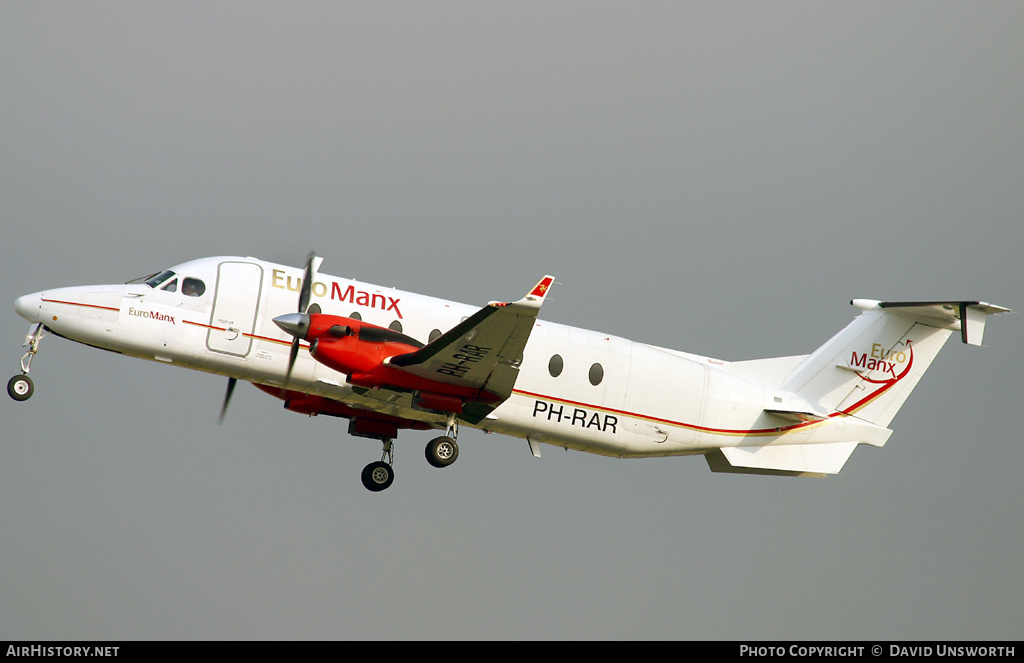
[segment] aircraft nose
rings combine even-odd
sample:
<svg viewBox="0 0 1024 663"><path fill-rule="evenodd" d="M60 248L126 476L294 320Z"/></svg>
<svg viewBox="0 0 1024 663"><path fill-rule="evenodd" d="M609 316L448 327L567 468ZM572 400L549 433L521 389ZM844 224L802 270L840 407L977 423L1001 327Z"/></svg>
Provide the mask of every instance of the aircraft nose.
<svg viewBox="0 0 1024 663"><path fill-rule="evenodd" d="M305 338L309 328L309 315L298 313L289 313L274 318L273 321L277 326L287 333L298 338Z"/></svg>
<svg viewBox="0 0 1024 663"><path fill-rule="evenodd" d="M42 313L41 309L42 301L42 293L32 293L34 294L25 295L17 298L15 302L15 311L22 317L31 322L41 322Z"/></svg>

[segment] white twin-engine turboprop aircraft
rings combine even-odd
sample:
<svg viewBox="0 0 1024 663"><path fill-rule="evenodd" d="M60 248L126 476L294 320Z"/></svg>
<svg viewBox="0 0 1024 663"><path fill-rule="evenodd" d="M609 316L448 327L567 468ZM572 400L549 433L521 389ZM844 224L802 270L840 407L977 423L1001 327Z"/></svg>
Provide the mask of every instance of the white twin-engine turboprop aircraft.
<svg viewBox="0 0 1024 663"><path fill-rule="evenodd" d="M1009 310L978 301L920 302L852 301L861 314L811 355L727 362L538 320L537 315L554 280L546 275L522 300L479 308L316 273L322 260L311 254L304 271L251 258L217 257L195 260L124 285L79 286L49 290L17 298L16 311L32 323L21 373L9 381L8 393L18 401L31 397L30 365L46 332L99 348L229 377L221 418L238 379L283 400L285 409L310 415L324 414L348 418L350 435L381 440L385 453L361 473L364 486L373 491L385 490L394 480L392 442L401 428L446 430L426 446L427 461L444 468L458 458L457 433L460 424L526 439L535 457L542 443L614 457L704 455L712 471L818 477L839 472L857 444L884 445L891 432L887 427L953 330L968 344L980 345L987 315Z"/></svg>

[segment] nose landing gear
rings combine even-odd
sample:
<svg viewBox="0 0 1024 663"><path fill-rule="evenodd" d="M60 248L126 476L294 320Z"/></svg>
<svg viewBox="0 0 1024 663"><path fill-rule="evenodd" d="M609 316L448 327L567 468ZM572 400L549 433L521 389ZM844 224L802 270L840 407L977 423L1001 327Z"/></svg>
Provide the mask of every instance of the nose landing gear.
<svg viewBox="0 0 1024 663"><path fill-rule="evenodd" d="M31 379L26 375L16 375L9 380L7 388L8 393L15 401L23 401L28 399L34 393L34 385Z"/></svg>
<svg viewBox="0 0 1024 663"><path fill-rule="evenodd" d="M12 377L9 381L7 387L8 393L15 401L24 401L31 397L34 392L34 384L28 376L32 359L38 351L39 342L46 332L45 327L41 324L36 324L31 328L24 344L29 349L21 359L22 374Z"/></svg>

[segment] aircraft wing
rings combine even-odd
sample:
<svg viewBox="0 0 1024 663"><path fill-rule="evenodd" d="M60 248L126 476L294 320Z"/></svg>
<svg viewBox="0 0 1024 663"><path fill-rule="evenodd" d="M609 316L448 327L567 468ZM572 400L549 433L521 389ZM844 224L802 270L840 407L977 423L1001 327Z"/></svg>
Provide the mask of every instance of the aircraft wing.
<svg viewBox="0 0 1024 663"><path fill-rule="evenodd" d="M392 357L388 361L389 365L413 375L434 381L480 392L480 403L466 403L464 418L479 421L495 407L510 396L516 381L524 350L539 311L554 280L553 276L545 276L523 299L511 303L492 302L418 351Z"/></svg>

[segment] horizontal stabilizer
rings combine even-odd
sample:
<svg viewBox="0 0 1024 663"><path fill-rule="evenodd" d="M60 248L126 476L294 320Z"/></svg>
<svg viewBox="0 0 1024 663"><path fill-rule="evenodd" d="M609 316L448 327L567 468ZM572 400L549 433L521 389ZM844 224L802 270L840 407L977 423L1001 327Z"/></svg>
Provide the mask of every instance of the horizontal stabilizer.
<svg viewBox="0 0 1024 663"><path fill-rule="evenodd" d="M932 324L938 327L961 332L961 338L964 343L977 346L981 346L987 315L1010 312L1010 309L978 301L950 301L892 302L868 300L854 300L850 303L863 310L869 310L875 308L890 310L927 324Z"/></svg>
<svg viewBox="0 0 1024 663"><path fill-rule="evenodd" d="M854 441L823 444L785 445L775 445L755 447L725 447L708 452L705 457L712 472L790 476L821 477L839 472L850 456L858 443Z"/></svg>

